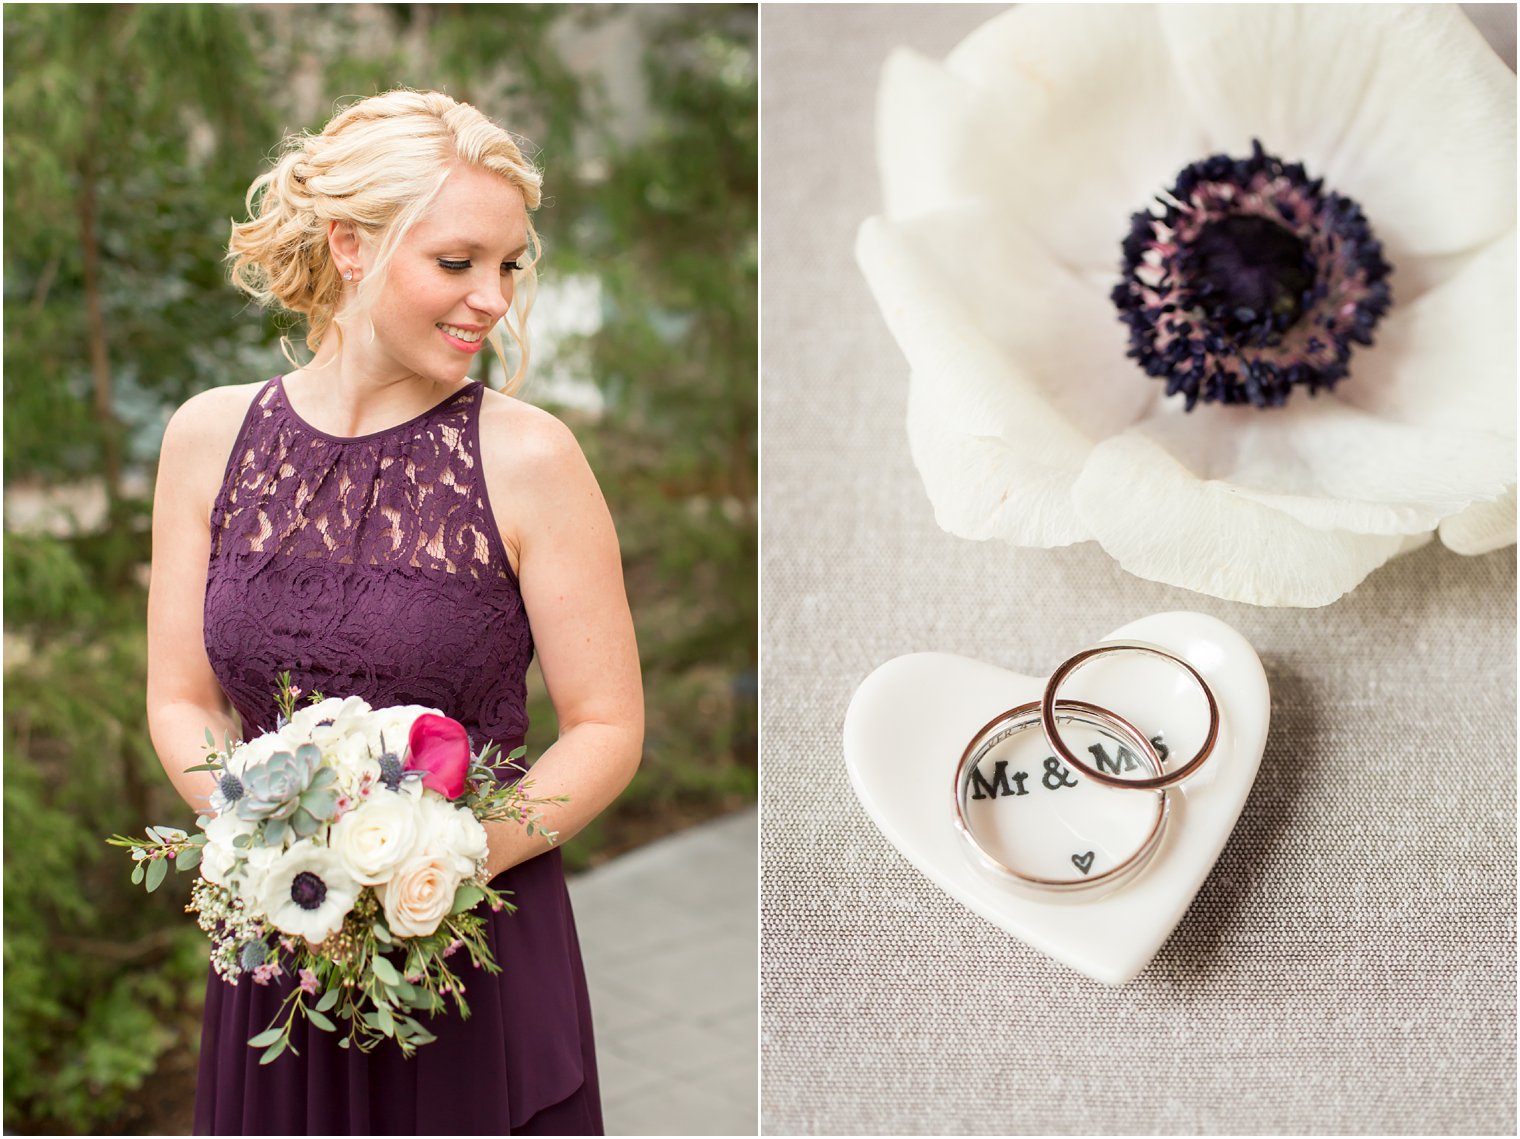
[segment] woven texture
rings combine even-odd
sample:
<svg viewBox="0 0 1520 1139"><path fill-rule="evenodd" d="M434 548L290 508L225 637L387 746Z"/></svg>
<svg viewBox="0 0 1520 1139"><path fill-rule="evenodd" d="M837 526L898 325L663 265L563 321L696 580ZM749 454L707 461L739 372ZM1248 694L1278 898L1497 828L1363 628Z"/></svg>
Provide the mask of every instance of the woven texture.
<svg viewBox="0 0 1520 1139"><path fill-rule="evenodd" d="M992 12L982 7L777 6L764 8L763 600L762 1107L764 1133L1513 1133L1515 1128L1515 551L1468 559L1431 546L1379 569L1349 597L1323 610L1268 610L1220 601L1129 577L1092 544L1045 552L963 541L939 531L906 447L906 369L852 260L855 227L880 206L872 138L875 89L882 59L899 43L939 57ZM946 650L1034 674L1137 616L1176 608L1211 613L1238 628L1260 652L1272 686L1272 729L1255 788L1227 848L1171 938L1134 983L1111 990L1041 956L948 899L883 839L855 800L841 757L841 722L855 684L887 658L918 650Z"/></svg>

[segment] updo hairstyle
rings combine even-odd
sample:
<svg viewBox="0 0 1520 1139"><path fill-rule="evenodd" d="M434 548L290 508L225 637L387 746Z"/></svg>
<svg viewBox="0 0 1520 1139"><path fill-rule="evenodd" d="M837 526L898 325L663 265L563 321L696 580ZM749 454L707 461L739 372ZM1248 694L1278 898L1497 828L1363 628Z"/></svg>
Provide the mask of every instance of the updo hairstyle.
<svg viewBox="0 0 1520 1139"><path fill-rule="evenodd" d="M363 313L381 288L395 248L436 199L453 165L460 162L500 175L521 191L530 212L541 203L541 174L524 155L516 139L472 107L439 92L398 89L354 103L333 118L319 135L289 135L275 167L252 182L245 200L250 221L233 223L228 255L232 282L265 306L276 304L307 318L306 346L315 352L334 323L343 284L328 247L328 222L352 222L363 240L377 244L376 261L357 291L356 308ZM507 376L506 391L515 391L526 371L528 359L526 320L532 304L540 246L529 218L527 263L518 271L511 316L504 321L518 348L517 370L508 369L498 330L488 336Z"/></svg>

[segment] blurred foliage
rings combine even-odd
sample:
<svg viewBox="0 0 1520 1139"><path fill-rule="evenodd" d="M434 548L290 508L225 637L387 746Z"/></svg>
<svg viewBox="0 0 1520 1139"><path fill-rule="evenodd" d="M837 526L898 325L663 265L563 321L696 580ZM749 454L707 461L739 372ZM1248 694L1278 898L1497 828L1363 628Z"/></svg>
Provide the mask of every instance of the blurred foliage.
<svg viewBox="0 0 1520 1139"><path fill-rule="evenodd" d="M753 5L18 5L4 11L4 469L9 493L40 497L59 485L110 484L106 519L61 537L35 530L5 533L5 1124L9 1131L125 1133L186 1130L205 965L204 937L182 913L188 879L144 896L104 835L187 820L151 749L143 706L149 503L131 488L150 485L162 425L177 404L204 387L268 375L284 367L276 342L291 320L257 313L226 283L220 255L249 183L286 131L319 129L340 102L395 86L435 87L475 103L533 143L549 191L536 222L546 244L545 283L596 279L601 326L556 354L598 385L605 413L551 407L576 429L617 520L644 668L648 730L642 770L619 802L565 848L573 869L753 799L756 786L756 19ZM535 669L530 688L532 754L553 742L555 719ZM629 79L606 62L630 41L643 45L637 115L626 105ZM551 396L530 379L525 398Z"/></svg>

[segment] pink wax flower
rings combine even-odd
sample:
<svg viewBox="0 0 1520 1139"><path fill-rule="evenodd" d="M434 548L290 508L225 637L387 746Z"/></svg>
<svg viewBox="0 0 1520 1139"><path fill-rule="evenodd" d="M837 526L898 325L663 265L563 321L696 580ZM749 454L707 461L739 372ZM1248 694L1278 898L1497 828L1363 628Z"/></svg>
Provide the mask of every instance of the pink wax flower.
<svg viewBox="0 0 1520 1139"><path fill-rule="evenodd" d="M408 755L403 769L425 771L423 786L438 792L448 799L455 799L463 792L470 759L469 738L463 725L448 717L432 714L418 716L410 729Z"/></svg>
<svg viewBox="0 0 1520 1139"><path fill-rule="evenodd" d="M319 982L317 976L311 968L302 968L299 972L299 987L308 994L316 994L319 988Z"/></svg>

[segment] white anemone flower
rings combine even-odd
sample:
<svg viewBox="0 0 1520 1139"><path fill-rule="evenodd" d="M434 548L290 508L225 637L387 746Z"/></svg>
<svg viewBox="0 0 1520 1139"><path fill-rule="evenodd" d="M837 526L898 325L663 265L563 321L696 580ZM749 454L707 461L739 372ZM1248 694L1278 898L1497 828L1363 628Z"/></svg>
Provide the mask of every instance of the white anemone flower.
<svg viewBox="0 0 1520 1139"><path fill-rule="evenodd" d="M360 697L350 696L345 698L329 697L315 704L308 704L296 709L282 734L297 742L312 742L321 746L326 739L338 737L359 727L370 712L370 706Z"/></svg>
<svg viewBox="0 0 1520 1139"><path fill-rule="evenodd" d="M1225 598L1263 605L1319 606L1336 600L1389 558L1427 543L1434 532L1458 553L1483 553L1515 542L1515 79L1457 7L1025 5L989 21L939 63L901 49L885 65L877 119L885 214L863 224L857 258L911 367L908 440L941 527L960 536L1041 548L1095 540L1131 574Z"/></svg>
<svg viewBox="0 0 1520 1139"><path fill-rule="evenodd" d="M336 852L308 840L294 844L271 864L257 887L257 902L268 923L285 933L303 937L313 943L319 943L338 930L357 899L361 887L353 878Z"/></svg>

